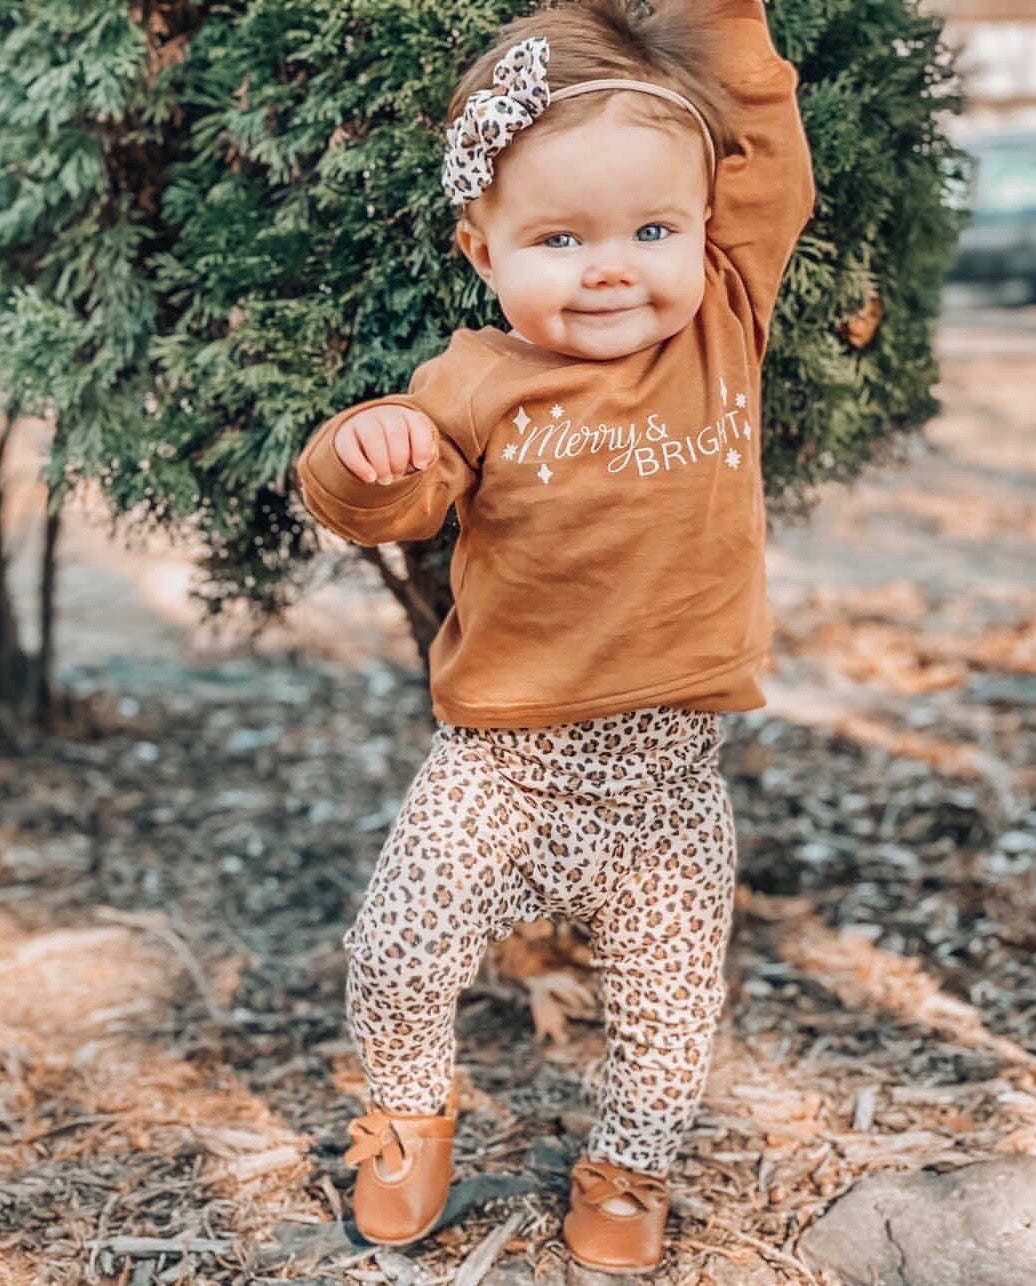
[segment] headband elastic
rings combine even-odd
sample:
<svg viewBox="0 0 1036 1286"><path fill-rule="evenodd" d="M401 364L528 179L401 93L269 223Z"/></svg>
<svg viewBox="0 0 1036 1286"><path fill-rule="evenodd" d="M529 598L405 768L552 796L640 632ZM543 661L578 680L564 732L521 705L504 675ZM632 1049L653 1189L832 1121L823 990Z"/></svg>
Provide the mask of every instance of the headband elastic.
<svg viewBox="0 0 1036 1286"><path fill-rule="evenodd" d="M714 178L716 163L715 145L707 123L701 111L686 97L666 87L643 81L623 78L602 78L575 84L552 94L552 101L558 101L587 92L609 89L630 89L659 96L683 107L696 119L705 144L710 181Z"/></svg>

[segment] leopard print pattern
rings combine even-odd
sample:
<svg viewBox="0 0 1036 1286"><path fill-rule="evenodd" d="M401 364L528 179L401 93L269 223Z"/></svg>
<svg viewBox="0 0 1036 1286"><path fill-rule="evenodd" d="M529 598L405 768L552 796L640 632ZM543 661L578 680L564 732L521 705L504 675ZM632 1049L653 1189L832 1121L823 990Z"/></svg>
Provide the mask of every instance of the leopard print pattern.
<svg viewBox="0 0 1036 1286"><path fill-rule="evenodd" d="M446 130L447 145L440 176L442 185L454 206L459 207L477 198L493 181L495 155L509 145L517 132L528 127L550 104L550 89L547 81L548 41L542 37L530 37L513 45L494 66L494 89L477 90L469 96L461 114Z"/></svg>
<svg viewBox="0 0 1036 1286"><path fill-rule="evenodd" d="M696 1114L709 1066L714 1032L726 995L723 965L733 915L736 845L731 805L717 762L723 736L722 715L657 706L548 728L484 729L438 723L428 756L413 779L383 846L355 921L342 940L350 955L346 989L347 1023L369 1086L370 1102L398 1112L435 1112L444 1104L454 1068L456 999L474 981L489 941L506 939L515 923L563 916L583 922L591 934L591 963L599 972L607 1050L587 1088L596 1112L586 1149L588 1156L659 1176L666 1175Z"/></svg>

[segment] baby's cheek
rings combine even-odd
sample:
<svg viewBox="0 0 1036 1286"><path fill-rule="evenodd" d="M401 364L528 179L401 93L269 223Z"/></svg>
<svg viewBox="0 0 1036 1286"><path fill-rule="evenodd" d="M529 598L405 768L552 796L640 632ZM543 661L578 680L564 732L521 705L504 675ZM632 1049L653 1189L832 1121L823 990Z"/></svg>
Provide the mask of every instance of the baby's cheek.
<svg viewBox="0 0 1036 1286"><path fill-rule="evenodd" d="M544 319L556 313L564 302L564 292L554 274L533 269L513 281L511 297L513 307L528 319Z"/></svg>

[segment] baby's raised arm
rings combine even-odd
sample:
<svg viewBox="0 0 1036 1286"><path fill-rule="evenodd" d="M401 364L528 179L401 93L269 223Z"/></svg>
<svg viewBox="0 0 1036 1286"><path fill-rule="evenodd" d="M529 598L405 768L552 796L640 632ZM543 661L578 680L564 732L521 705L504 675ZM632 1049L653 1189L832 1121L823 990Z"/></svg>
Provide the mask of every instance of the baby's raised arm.
<svg viewBox="0 0 1036 1286"><path fill-rule="evenodd" d="M797 103L798 72L792 63L780 57L771 41L763 0L706 0L706 8L692 0L684 0L693 19L705 20L713 38L713 65L736 105L735 130L737 150L720 161L716 174L712 215L706 227L707 252L731 264L744 284L756 323L758 350L763 351L779 286L796 241L812 214L816 195L808 144Z"/></svg>

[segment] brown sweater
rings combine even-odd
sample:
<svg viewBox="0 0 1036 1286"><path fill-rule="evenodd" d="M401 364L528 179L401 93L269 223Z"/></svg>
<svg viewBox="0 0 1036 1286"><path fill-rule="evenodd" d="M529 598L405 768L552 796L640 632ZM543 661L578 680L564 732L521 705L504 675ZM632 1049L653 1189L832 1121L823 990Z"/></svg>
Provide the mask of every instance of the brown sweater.
<svg viewBox="0 0 1036 1286"><path fill-rule="evenodd" d="M747 710L766 703L756 678L772 636L764 569L765 513L760 462L760 371L777 290L792 250L812 211L815 196L809 154L796 103L797 72L773 50L760 0L727 0L718 45L722 77L740 104L739 151L720 162L707 234L705 294L699 313L683 331L648 349L607 361L582 360L540 348L494 327L455 331L445 352L416 368L407 393L367 400L335 415L313 434L296 463L305 505L323 526L363 545L431 538L455 502L460 529L449 574L454 603L430 649L433 712L444 722L485 727L548 726L662 703L703 710ZM433 466L385 486L355 478L334 451L333 436L346 417L381 402L422 409L437 426L439 457Z"/></svg>

